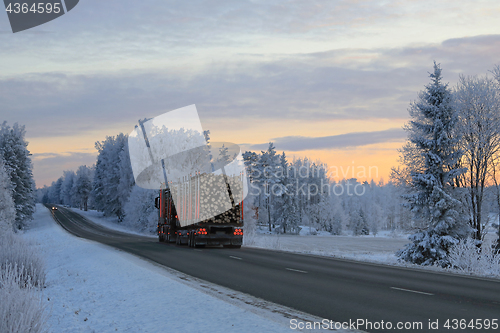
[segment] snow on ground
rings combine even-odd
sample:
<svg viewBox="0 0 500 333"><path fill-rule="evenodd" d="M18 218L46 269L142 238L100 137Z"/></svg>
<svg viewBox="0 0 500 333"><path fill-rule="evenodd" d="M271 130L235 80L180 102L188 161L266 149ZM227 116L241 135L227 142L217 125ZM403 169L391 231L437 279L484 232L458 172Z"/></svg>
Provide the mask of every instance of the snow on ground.
<svg viewBox="0 0 500 333"><path fill-rule="evenodd" d="M387 232L381 233L374 237L373 235L363 236L339 236L327 234L308 235L305 231L303 235L267 234L261 233L257 230L254 234L246 233L245 245L249 247L264 248L291 252L317 255L388 264L396 264L397 260L395 253L409 242L406 235L397 235L395 238L393 233ZM309 232L309 227L304 227L302 230Z"/></svg>
<svg viewBox="0 0 500 333"><path fill-rule="evenodd" d="M49 332L248 332L289 332L289 318L276 319L275 314L283 311L283 307L278 311L272 311L273 304L268 302L263 311L253 311L249 305L239 307L237 300L232 304L211 296L207 293L199 292L203 288L211 290L212 294L233 293L228 298L238 299L235 292L204 282L191 280L192 284L198 284L198 290L180 282L178 277L168 270L133 256L106 246L70 235L54 222L49 211L39 204L32 226L24 235L46 259L47 278L46 287L43 291L43 299L50 311ZM248 301L253 297L240 295L241 304L254 302L260 304L263 300ZM297 312L296 318L317 319Z"/></svg>

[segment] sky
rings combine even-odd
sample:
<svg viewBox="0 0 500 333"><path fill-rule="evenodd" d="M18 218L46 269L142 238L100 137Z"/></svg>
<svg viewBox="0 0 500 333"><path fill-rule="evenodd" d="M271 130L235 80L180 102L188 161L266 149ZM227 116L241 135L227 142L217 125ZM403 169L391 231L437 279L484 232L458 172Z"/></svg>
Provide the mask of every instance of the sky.
<svg viewBox="0 0 500 333"><path fill-rule="evenodd" d="M429 81L434 61L441 64L444 80L453 88L461 75L485 75L500 62L500 4L497 0L467 1L445 1L410 0L406 1L330 0L277 1L213 0L206 1L118 0L82 0L73 10L57 19L35 28L12 34L6 12L0 13L0 121L25 125L34 167L35 180L38 187L48 185L62 175L64 170L76 170L79 165L92 165L96 158L95 142L120 133L131 133L139 119L152 117L195 103L204 129L211 130L211 140L239 143L244 150L263 151L271 141L291 159L305 157L322 161L342 175L388 181L391 167L398 164L398 149L404 144L405 134L401 127L408 121L408 106Z"/></svg>

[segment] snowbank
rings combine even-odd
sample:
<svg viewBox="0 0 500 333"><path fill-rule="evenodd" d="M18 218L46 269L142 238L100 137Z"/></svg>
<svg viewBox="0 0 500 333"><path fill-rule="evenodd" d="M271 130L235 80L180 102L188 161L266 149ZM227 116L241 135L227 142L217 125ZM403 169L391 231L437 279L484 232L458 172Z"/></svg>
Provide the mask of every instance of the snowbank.
<svg viewBox="0 0 500 333"><path fill-rule="evenodd" d="M104 217L102 212L100 212L93 210L84 211L77 208L66 208L73 211L83 216L92 222L99 225L106 227L110 229L132 234L133 234L155 238L158 237L148 232L140 232L125 224L117 222L117 217Z"/></svg>

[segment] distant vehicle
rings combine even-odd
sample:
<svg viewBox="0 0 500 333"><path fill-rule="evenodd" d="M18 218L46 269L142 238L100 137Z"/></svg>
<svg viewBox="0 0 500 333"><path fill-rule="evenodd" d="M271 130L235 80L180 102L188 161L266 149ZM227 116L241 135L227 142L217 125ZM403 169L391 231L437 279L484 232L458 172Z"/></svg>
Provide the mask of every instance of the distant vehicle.
<svg viewBox="0 0 500 333"><path fill-rule="evenodd" d="M58 210L58 208L54 206L52 207L52 211Z"/></svg>

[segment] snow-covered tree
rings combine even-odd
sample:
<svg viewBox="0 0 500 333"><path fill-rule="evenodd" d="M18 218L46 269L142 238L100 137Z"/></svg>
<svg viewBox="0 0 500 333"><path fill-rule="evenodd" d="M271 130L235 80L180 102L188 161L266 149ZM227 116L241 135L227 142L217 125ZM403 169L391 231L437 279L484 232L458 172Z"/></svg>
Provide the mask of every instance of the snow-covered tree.
<svg viewBox="0 0 500 333"><path fill-rule="evenodd" d="M63 180L61 185L60 198L60 202L64 205L72 206L73 202L72 203L72 198L73 192L72 192L75 180L75 173L72 171L64 171L63 174Z"/></svg>
<svg viewBox="0 0 500 333"><path fill-rule="evenodd" d="M365 212L362 208L358 208L360 209L355 209L349 212L350 222L349 226L352 231L353 235L357 236L362 235L368 235L370 231L369 228L368 223Z"/></svg>
<svg viewBox="0 0 500 333"><path fill-rule="evenodd" d="M265 199L265 207L267 211L267 214L269 230L271 232L273 223L271 217L271 213L273 201L273 191L274 185L279 184L280 180L279 175L278 177L280 167L279 162L279 156L276 152L276 150L273 143L271 141L267 150L262 152L259 160L256 167L259 173L259 182L263 184Z"/></svg>
<svg viewBox="0 0 500 333"><path fill-rule="evenodd" d="M453 189L456 179L466 171L456 166L462 154L458 147L458 139L456 135L457 115L452 106L452 96L447 84L442 84L441 67L434 62L434 72L430 74L431 81L419 95L419 99L411 104L409 110L411 120L405 128L415 157L414 164L407 165L411 170L411 185L412 193L405 196L408 201L413 212L427 221L427 225L425 229L409 237L411 243L404 249L398 252L399 257L404 260L419 264L426 265L437 263L443 266L448 265L447 255L451 246L457 244L459 240L466 237L469 230L460 212L460 201L454 198ZM406 163L413 163L410 159Z"/></svg>
<svg viewBox="0 0 500 333"><path fill-rule="evenodd" d="M119 153L119 183L117 187L118 194L120 203L123 208L128 201L135 182L131 164L128 146L128 141L126 141L122 149Z"/></svg>
<svg viewBox="0 0 500 333"><path fill-rule="evenodd" d="M461 165L468 170L460 178L462 186L468 190L467 200L471 226L474 231L473 238L477 241L482 241L482 226L484 222L482 211L484 192L488 181L492 175L492 170L495 165L494 161L498 158L500 151L500 87L497 81L488 77L467 77L461 76L460 81L455 90L454 95L455 107L458 113L459 122L457 128L457 132L460 139L460 148L464 153L461 160Z"/></svg>
<svg viewBox="0 0 500 333"><path fill-rule="evenodd" d="M4 234L13 230L13 224L15 220L16 214L14 203L12 198L12 194L10 178L5 170L4 165L3 159L0 155L0 236Z"/></svg>
<svg viewBox="0 0 500 333"><path fill-rule="evenodd" d="M342 227L345 222L345 217L342 210L340 203L341 202L334 197L325 195L320 197L321 198L319 203L311 205L308 210L310 218L314 220L316 229L326 231L334 235L340 235L342 232Z"/></svg>
<svg viewBox="0 0 500 333"><path fill-rule="evenodd" d="M53 182L52 183L50 188L48 192L49 203L56 204L61 204L61 199L60 201L61 193L61 189L63 181L63 177L61 176L57 181Z"/></svg>
<svg viewBox="0 0 500 333"><path fill-rule="evenodd" d="M275 203L274 207L276 220L276 223L280 225L280 231L284 233L290 232L294 233L298 232L299 218L298 209L295 200L296 199L295 192L295 186L293 176L289 171L289 165L284 152L280 156L280 170L279 174L280 182L273 185L279 190L273 191L275 195Z"/></svg>
<svg viewBox="0 0 500 333"><path fill-rule="evenodd" d="M96 207L98 211L103 211L105 216L117 216L120 221L124 217L123 205L123 193L120 193L120 153L124 150L125 144L127 140L127 136L121 133L115 137L107 137L103 142L96 142L95 146L99 153L97 160L93 184L93 189Z"/></svg>
<svg viewBox="0 0 500 333"><path fill-rule="evenodd" d="M126 225L136 230L143 232L155 233L158 219L158 211L154 205L154 200L158 195L158 191L145 189L139 187L135 185L133 187L128 201L123 208L125 215L123 222Z"/></svg>
<svg viewBox="0 0 500 333"><path fill-rule="evenodd" d="M80 209L87 211L88 207L89 196L92 189L92 180L91 171L88 167L84 165L79 167L76 174L73 191L74 195L73 196L73 201L77 204Z"/></svg>
<svg viewBox="0 0 500 333"><path fill-rule="evenodd" d="M34 181L32 171L32 167L29 150L27 148L28 143L25 140L25 128L16 123L13 127L8 126L5 121L0 128L0 154L4 161L4 167L10 179L12 192L12 198L14 201L16 211L15 228L22 229L26 221L31 219L35 209Z"/></svg>

